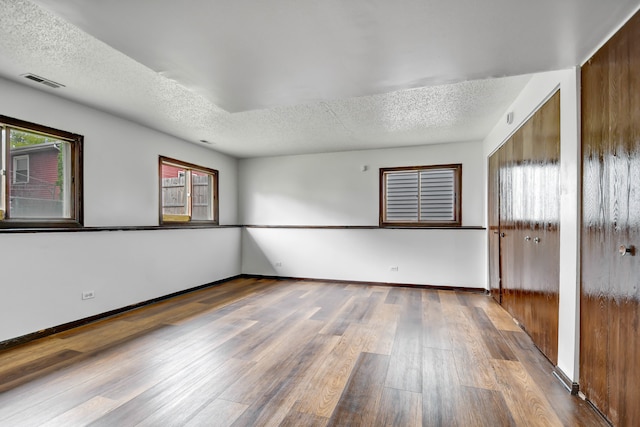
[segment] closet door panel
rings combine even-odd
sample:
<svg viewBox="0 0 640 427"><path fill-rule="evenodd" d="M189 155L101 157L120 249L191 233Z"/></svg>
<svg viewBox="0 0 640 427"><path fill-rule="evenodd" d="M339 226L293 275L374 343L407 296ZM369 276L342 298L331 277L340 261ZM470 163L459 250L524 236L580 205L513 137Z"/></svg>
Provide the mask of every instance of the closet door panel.
<svg viewBox="0 0 640 427"><path fill-rule="evenodd" d="M615 425L640 425L640 371L638 363L640 359L640 259L637 252L640 240L640 77L640 15L636 15L582 68L583 197L582 238L580 383L584 393Z"/></svg>
<svg viewBox="0 0 640 427"><path fill-rule="evenodd" d="M515 291L515 267L516 261L514 245L515 241L513 237L515 228L512 212L513 199L512 182L512 177L513 139L508 139L499 151L500 167L499 177L500 193L500 206L499 204L501 237L500 245L502 297L502 304L513 316L513 303Z"/></svg>
<svg viewBox="0 0 640 427"><path fill-rule="evenodd" d="M500 149L489 158L488 171L488 204L489 210L488 215L489 233L488 237L489 263L489 271L490 291L493 298L499 303L501 302L501 287L500 283L501 279L500 252L500 183L499 179L500 175Z"/></svg>
<svg viewBox="0 0 640 427"><path fill-rule="evenodd" d="M607 298L610 269L609 259L614 246L610 241L610 234L606 229L609 225L604 212L609 209L608 194L608 170L605 166L605 158L611 150L606 147L610 142L607 123L609 114L608 107L608 69L598 60L582 68L582 107L582 208L581 255L581 312L580 387L585 394L605 414L609 412L607 383L608 349L608 324L609 302Z"/></svg>
<svg viewBox="0 0 640 427"><path fill-rule="evenodd" d="M627 425L640 423L639 405L640 399L640 346L638 322L638 310L640 274L639 258L631 253L622 255L619 248L630 248L639 243L638 204L640 185L637 173L640 160L639 117L638 93L640 89L636 75L640 72L639 62L640 25L633 31L624 31L611 50L609 57L609 104L610 153L606 167L610 168L609 225L605 230L611 234L610 242L614 245L609 255L611 262L607 301L609 305L609 348L608 371L609 409L611 420L616 424Z"/></svg>
<svg viewBox="0 0 640 427"><path fill-rule="evenodd" d="M511 280L513 296L511 303L512 315L522 324L526 327L525 317L526 315L526 308L523 304L523 296L525 277L525 271L529 268L525 265L528 260L527 248L522 244L526 235L524 231L526 224L524 218L526 215L526 189L525 178L522 167L524 156L523 138L521 133L517 132L512 139L512 145L511 158L509 163L511 175L511 202L510 206L511 220L513 230L509 239L513 255L510 267L512 272L512 276Z"/></svg>
<svg viewBox="0 0 640 427"><path fill-rule="evenodd" d="M559 183L558 171L559 163L560 112L559 107L560 93L556 92L505 144L499 152L499 199L500 227L505 234L500 243L502 283L502 304L530 335L536 344L553 362L557 363L557 343L559 276Z"/></svg>
<svg viewBox="0 0 640 427"><path fill-rule="evenodd" d="M534 177L532 186L535 199L533 205L533 220L531 226L534 239L536 271L533 276L535 280L536 310L537 317L534 322L538 327L539 336L538 345L553 363L557 364L557 350L559 307L559 220L560 200L559 177L560 131L560 95L558 91L541 109L539 114L534 117L534 139L536 146L533 173Z"/></svg>

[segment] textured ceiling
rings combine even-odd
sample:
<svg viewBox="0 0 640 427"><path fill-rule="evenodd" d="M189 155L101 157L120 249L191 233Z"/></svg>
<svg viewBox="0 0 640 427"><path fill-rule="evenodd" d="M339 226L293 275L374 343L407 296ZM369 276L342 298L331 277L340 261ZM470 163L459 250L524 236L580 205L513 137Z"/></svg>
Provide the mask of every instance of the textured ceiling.
<svg viewBox="0 0 640 427"><path fill-rule="evenodd" d="M102 1L98 0L0 0L0 76L70 98L193 142L205 139L214 142L213 149L240 157L336 151L483 139L529 79L526 74L574 66L582 62L609 33L638 7L638 0L539 0L533 3L508 0L403 0L398 2L362 0L295 1L286 0L221 2L206 0L175 1L169 0ZM19 76L29 71L67 86L56 90L38 86Z"/></svg>

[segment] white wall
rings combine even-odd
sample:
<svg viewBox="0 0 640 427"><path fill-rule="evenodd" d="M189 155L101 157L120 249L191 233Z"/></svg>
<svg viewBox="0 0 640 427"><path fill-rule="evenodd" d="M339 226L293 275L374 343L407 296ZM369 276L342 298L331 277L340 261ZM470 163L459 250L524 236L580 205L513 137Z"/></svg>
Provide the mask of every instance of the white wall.
<svg viewBox="0 0 640 427"><path fill-rule="evenodd" d="M336 229L298 229L248 228L243 231L243 273L274 276L338 280L483 288L484 284L485 266L483 254L485 250L484 230L460 230ZM391 271L391 267L397 267L397 271Z"/></svg>
<svg viewBox="0 0 640 427"><path fill-rule="evenodd" d="M235 227L200 230L160 230L56 233L0 234L0 262L3 267L0 306L0 341L171 293L240 274L240 253L241 231ZM4 79L0 79L1 106L0 114L79 134L84 135L84 224L89 227L122 226L158 226L158 155L164 155L216 169L220 172L220 224L237 224L237 160L99 111ZM96 290L95 300L80 301L82 290Z"/></svg>
<svg viewBox="0 0 640 427"><path fill-rule="evenodd" d="M240 269L240 228L214 229L116 231L28 234L1 234L0 259L8 268L3 268L2 299L0 313L0 341L80 319L237 275ZM95 290L95 299L81 301L81 292Z"/></svg>
<svg viewBox="0 0 640 427"><path fill-rule="evenodd" d="M250 225L354 225L377 226L379 211L379 168L390 167L463 163L462 194L463 206L462 221L464 226L479 226L483 224L484 212L483 183L479 181L483 175L482 145L479 141L466 143L438 144L392 149L383 149L249 159L240 160L240 222ZM365 172L360 171L363 165L368 166Z"/></svg>
<svg viewBox="0 0 640 427"><path fill-rule="evenodd" d="M481 226L484 218L482 143L476 142L461 143L429 145L417 147L250 159L240 160L240 219L243 224L275 226L377 226L379 213L379 168L386 167L463 163L462 202L462 226ZM486 286L486 232L481 230L313 229L279 228L249 228L243 231L243 273L329 279L460 286L482 288ZM390 272L391 266L398 266L398 272ZM368 170L360 171L364 164Z"/></svg>
<svg viewBox="0 0 640 427"><path fill-rule="evenodd" d="M579 362L579 272L580 192L579 182L581 160L580 149L579 120L579 69L572 69L536 74L508 110L514 112L514 123L508 126L505 121L499 122L483 142L485 162L491 153L504 143L513 132L519 127L559 88L561 92L561 140L560 185L560 301L558 347L558 367L571 379L577 382Z"/></svg>

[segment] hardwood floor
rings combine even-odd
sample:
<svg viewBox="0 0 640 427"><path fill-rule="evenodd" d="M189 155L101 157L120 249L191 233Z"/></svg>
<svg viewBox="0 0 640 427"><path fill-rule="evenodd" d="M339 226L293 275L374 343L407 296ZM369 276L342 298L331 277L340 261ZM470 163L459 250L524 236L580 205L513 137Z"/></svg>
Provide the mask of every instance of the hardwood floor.
<svg viewBox="0 0 640 427"><path fill-rule="evenodd" d="M256 279L238 279L218 286L201 290L0 352L0 426L263 426L579 426L606 426L584 400L571 396L551 374L553 368L504 310L487 295L462 292L366 285Z"/></svg>

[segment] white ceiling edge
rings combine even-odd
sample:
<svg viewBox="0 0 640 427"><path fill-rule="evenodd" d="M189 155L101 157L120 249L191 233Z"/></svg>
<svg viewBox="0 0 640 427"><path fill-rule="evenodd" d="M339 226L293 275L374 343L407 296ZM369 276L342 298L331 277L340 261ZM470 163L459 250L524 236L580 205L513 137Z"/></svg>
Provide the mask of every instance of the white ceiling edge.
<svg viewBox="0 0 640 427"><path fill-rule="evenodd" d="M632 18L635 14L640 13L640 4L638 4L627 15L614 26L606 34L592 49L588 50L586 54L582 56L580 60L577 65L581 67L585 65L611 38Z"/></svg>

